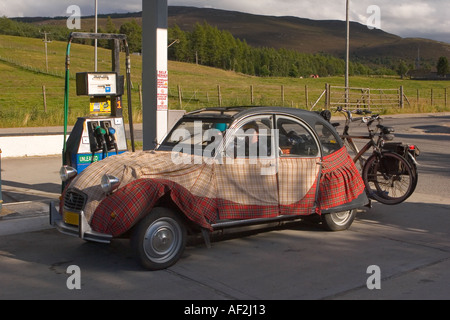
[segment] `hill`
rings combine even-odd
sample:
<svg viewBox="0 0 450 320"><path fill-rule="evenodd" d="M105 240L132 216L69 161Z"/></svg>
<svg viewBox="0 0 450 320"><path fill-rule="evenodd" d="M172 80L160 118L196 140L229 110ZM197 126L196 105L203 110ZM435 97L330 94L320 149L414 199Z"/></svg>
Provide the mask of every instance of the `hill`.
<svg viewBox="0 0 450 320"><path fill-rule="evenodd" d="M46 71L44 44L41 39L14 36L0 35L0 71L4 79L0 83L0 115L2 119L0 127L11 127L52 125L59 126L63 124L64 82L65 56L67 44L65 41L54 41L48 45L49 72ZM169 103L171 110L180 108L189 111L205 107L213 107L218 105L219 97L218 92L220 87L220 101L226 106L243 105L256 105L291 106L309 109L322 96L325 85L342 86L345 79L340 76L315 79L311 78L257 77L249 76L234 72L193 64L169 61ZM412 105L401 112L425 112L448 111L447 99L443 97L447 87L446 81L418 81L402 80L397 77L366 77L356 76L351 78L351 86L363 88L380 88L397 90L400 86L404 86L404 91ZM70 87L71 91L69 123L75 123L77 117L87 115L89 108L89 98L76 96L75 73L80 72L93 71L94 49L89 45L73 44L71 51L71 74ZM142 83L142 66L141 55L131 55L132 73L132 85L135 122L142 122L142 110L139 97L139 90ZM111 52L100 47L98 54L100 71L109 71L111 67ZM432 88L434 93L433 105L430 104L430 94ZM323 98L318 107L323 106ZM420 103L416 104L420 96Z"/></svg>
<svg viewBox="0 0 450 320"><path fill-rule="evenodd" d="M304 53L324 53L343 58L345 50L345 39L346 27L344 21L328 20L315 20L293 17L279 17L256 15L239 12L205 8L169 6L169 28L178 25L183 31L192 31L196 23L201 23L205 21L210 25L215 26L219 29L229 31L236 37L246 41L249 45L257 47L267 47L292 49ZM415 65L419 51L423 67L431 68L435 66L440 56L450 56L450 44L427 39L411 38L403 38L377 29L371 30L359 23L351 22L351 60L367 64L382 65L389 67L396 65L400 59L404 60L409 64ZM141 13L130 13L128 14L117 14L103 15L99 17L99 27L105 28L108 15L110 16L117 28L125 22L135 18L141 24ZM56 24L65 25L67 17L51 18L21 18L17 20L39 24ZM82 27L85 32L93 29L93 17L85 17L82 21Z"/></svg>
<svg viewBox="0 0 450 320"><path fill-rule="evenodd" d="M343 58L345 53L346 25L345 21L327 20L315 20L293 17L276 17L256 15L230 11L211 9L203 9L188 7L171 7L169 11L169 26L177 25L184 30L191 30L196 23L204 21L223 30L228 30L236 37L246 40L249 45L256 46L292 49L306 53L326 53ZM404 38L376 29L371 30L359 23L351 22L350 27L351 59L364 63L382 64L388 66L395 64L401 59L413 64L417 58L419 48L422 64L434 66L440 56L450 56L450 44L426 39Z"/></svg>

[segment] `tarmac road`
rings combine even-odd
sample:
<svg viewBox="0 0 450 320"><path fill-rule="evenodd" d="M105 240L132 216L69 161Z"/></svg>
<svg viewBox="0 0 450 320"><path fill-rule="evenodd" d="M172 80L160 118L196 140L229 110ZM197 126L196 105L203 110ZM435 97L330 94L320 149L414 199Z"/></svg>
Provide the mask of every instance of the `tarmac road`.
<svg viewBox="0 0 450 320"><path fill-rule="evenodd" d="M118 240L107 246L89 243L60 234L48 225L48 200L59 197L60 185L58 173L61 161L59 157L46 157L2 160L2 191L5 202L0 219L0 299L110 299L225 300L378 299L450 299L450 196L450 134L446 131L450 122L450 114L442 114L420 117L386 117L385 124L397 127L397 140L418 144L422 151L419 170L420 180L415 194L405 203L395 206L385 206L374 202L373 208L359 213L357 220L347 232L329 233L309 224L298 224L285 229L247 235L214 242L211 250L198 243L189 246L181 260L168 270L153 272L143 271L130 255L127 240ZM81 290L70 290L66 287L67 269L71 265L78 265L82 272ZM380 267L381 288L370 290L367 284L372 278L371 266Z"/></svg>

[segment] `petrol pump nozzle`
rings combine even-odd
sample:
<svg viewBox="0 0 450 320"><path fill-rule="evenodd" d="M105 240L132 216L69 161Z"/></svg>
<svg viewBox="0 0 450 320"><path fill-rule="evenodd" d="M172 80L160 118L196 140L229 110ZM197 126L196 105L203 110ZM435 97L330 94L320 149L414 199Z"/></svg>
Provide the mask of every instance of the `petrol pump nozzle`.
<svg viewBox="0 0 450 320"><path fill-rule="evenodd" d="M118 151L118 147L115 134L116 134L116 130L114 128L110 127L108 127L108 132L110 139L111 142L113 142L115 150L116 150L116 154L120 153Z"/></svg>
<svg viewBox="0 0 450 320"><path fill-rule="evenodd" d="M110 127L108 129L110 135L114 135L116 132L116 130L114 128Z"/></svg>
<svg viewBox="0 0 450 320"><path fill-rule="evenodd" d="M106 132L106 130L100 126L97 126L94 131L94 133L98 139L100 139L103 149L104 152L107 158L108 155L108 152L105 138Z"/></svg>
<svg viewBox="0 0 450 320"><path fill-rule="evenodd" d="M100 136L104 136L106 134L106 130L100 126L97 126L95 129L95 134L100 137Z"/></svg>

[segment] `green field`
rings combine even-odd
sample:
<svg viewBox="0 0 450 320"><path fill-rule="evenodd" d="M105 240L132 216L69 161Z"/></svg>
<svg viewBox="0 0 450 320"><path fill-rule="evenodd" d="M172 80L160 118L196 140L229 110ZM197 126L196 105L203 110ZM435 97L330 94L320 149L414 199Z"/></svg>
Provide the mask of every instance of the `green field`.
<svg viewBox="0 0 450 320"><path fill-rule="evenodd" d="M2 77L0 84L0 105L1 127L40 126L44 125L55 126L63 125L64 77L66 43L54 41L48 44L48 73L46 69L44 45L43 40L10 36L0 36L0 70ZM169 61L169 108L174 109L184 109L188 111L200 108L219 105L218 87L220 86L221 102L223 106L244 105L281 105L309 109L322 93L326 84L344 86L344 77L329 77L316 79L272 78L261 78L248 76L218 69ZM402 85L409 102L403 110L383 110L387 113L410 112L437 112L450 110L450 101L445 105L445 90L450 87L450 81L423 81L403 80L393 77L351 77L349 86L361 88L397 89ZM94 71L94 47L73 44L71 50L71 69L69 124L75 123L77 117L89 114L89 98L75 96L75 72ZM141 85L142 64L140 55L132 55L133 106L135 122L141 122L142 114L139 96L139 89ZM109 50L99 49L99 71L109 71L111 67L111 55ZM43 87L45 85L46 109L44 107ZM325 105L321 99L317 105L318 109ZM251 100L251 86L253 90L253 104ZM308 107L306 103L306 89L308 93ZM433 104L431 104L431 90L433 90ZM181 105L179 95L182 91Z"/></svg>

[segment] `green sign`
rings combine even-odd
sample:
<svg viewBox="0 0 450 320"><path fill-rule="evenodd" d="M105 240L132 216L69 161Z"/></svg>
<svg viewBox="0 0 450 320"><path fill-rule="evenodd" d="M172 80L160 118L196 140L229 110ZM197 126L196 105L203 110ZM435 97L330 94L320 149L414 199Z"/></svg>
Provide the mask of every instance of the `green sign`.
<svg viewBox="0 0 450 320"><path fill-rule="evenodd" d="M84 154L86 155L78 155L78 163L81 164L85 164L99 161L100 160L100 156L97 154L94 155L94 159L92 162L92 155L88 155Z"/></svg>

